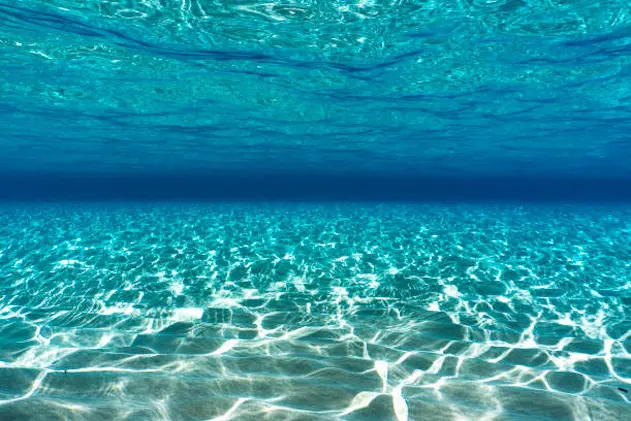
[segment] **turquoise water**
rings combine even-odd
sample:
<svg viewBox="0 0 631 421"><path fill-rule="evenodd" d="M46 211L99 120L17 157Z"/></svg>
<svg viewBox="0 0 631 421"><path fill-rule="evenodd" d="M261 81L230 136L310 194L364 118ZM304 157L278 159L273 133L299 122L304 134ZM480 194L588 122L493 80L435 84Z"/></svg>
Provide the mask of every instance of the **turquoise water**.
<svg viewBox="0 0 631 421"><path fill-rule="evenodd" d="M631 420L631 372L630 207L564 206L285 204L118 204L51 204L3 205L0 214L0 419L49 420L382 420Z"/></svg>
<svg viewBox="0 0 631 421"><path fill-rule="evenodd" d="M629 421L631 417L631 11L628 1L505 0L0 0L0 420L226 421L230 420L519 421Z"/></svg>
<svg viewBox="0 0 631 421"><path fill-rule="evenodd" d="M209 171L221 170L252 171L402 172L436 175L586 175L631 177L629 136L631 9L626 1L508 0L426 0L296 0L261 2L250 0L218 1L204 0L0 0L0 117L2 121L0 168L6 171L133 173Z"/></svg>

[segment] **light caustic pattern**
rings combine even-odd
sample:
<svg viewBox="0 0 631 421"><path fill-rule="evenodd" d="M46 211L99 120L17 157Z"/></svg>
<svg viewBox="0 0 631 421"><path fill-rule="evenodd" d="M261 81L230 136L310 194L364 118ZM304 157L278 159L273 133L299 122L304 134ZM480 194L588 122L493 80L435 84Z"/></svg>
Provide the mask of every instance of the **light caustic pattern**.
<svg viewBox="0 0 631 421"><path fill-rule="evenodd" d="M0 419L59 420L332 420L631 420L631 340L630 289L631 209L554 208L333 205L232 205L5 206L0 216Z"/></svg>

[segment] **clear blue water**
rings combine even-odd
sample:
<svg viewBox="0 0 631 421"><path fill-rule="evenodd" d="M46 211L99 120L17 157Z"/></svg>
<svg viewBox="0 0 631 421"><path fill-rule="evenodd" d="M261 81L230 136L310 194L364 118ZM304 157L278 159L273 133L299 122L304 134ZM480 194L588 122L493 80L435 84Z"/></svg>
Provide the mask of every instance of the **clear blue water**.
<svg viewBox="0 0 631 421"><path fill-rule="evenodd" d="M630 420L630 396L622 390L631 386L631 209L627 207L470 205L244 204L117 204L35 204L2 206L0 218L0 419L36 420L242 420Z"/></svg>
<svg viewBox="0 0 631 421"><path fill-rule="evenodd" d="M630 113L631 9L626 1L510 0L407 1L403 0L293 0L273 2L189 0L0 0L0 116L2 123L0 167L6 171L177 172L228 170L318 171L339 172L379 171L446 175L605 175L631 178Z"/></svg>
<svg viewBox="0 0 631 421"><path fill-rule="evenodd" d="M521 421L623 421L631 419L631 106L631 8L625 1L509 0L356 0L218 1L204 0L0 0L0 420L226 421L230 420Z"/></svg>

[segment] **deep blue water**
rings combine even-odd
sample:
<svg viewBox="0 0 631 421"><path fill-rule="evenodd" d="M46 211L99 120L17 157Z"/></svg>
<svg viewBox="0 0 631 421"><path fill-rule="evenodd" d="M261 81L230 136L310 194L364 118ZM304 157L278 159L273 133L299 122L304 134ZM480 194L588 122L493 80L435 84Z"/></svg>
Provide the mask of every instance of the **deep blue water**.
<svg viewBox="0 0 631 421"><path fill-rule="evenodd" d="M625 1L511 0L295 0L264 2L244 0L0 0L0 420L122 420L225 421L231 420L518 421L625 421L631 418L631 8Z"/></svg>

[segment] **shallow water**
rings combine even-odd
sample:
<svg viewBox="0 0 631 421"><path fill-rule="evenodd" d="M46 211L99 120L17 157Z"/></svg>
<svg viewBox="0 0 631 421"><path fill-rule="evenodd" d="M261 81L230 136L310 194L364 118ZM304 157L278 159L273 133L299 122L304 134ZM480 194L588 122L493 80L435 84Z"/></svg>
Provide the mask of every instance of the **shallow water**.
<svg viewBox="0 0 631 421"><path fill-rule="evenodd" d="M631 399L622 389L631 389L631 320L630 305L631 209L627 207L548 206L273 204L159 204L2 205L0 218L0 419L59 420L246 420L251 419L290 420L630 420Z"/></svg>
<svg viewBox="0 0 631 421"><path fill-rule="evenodd" d="M295 0L264 2L253 0L0 0L0 117L2 121L0 168L6 171L142 172L211 172L218 169L353 172L379 171L447 175L561 174L630 177L628 134L631 130L630 87L631 9L627 1L507 0L431 0L418 2L403 0Z"/></svg>
<svg viewBox="0 0 631 421"><path fill-rule="evenodd" d="M631 8L627 1L509 0L282 0L0 0L0 420L373 420L378 421L631 420L631 210L631 189L631 71ZM451 201L458 204L370 204L374 201Z"/></svg>

